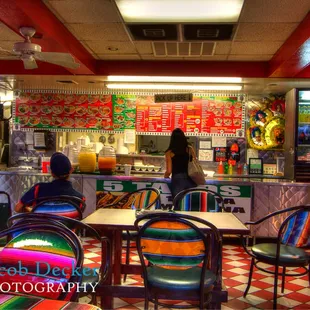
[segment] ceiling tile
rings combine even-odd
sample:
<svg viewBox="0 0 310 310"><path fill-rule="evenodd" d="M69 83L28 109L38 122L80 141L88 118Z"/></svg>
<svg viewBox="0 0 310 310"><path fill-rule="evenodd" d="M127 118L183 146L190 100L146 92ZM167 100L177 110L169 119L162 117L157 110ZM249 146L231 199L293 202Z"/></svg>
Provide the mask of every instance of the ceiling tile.
<svg viewBox="0 0 310 310"><path fill-rule="evenodd" d="M273 56L274 55L229 55L227 60L231 61L229 60L235 61L233 60L242 61L266 61L270 60Z"/></svg>
<svg viewBox="0 0 310 310"><path fill-rule="evenodd" d="M99 59L104 60L141 60L140 56L136 54L120 55L108 55L104 54L102 55L98 55Z"/></svg>
<svg viewBox="0 0 310 310"><path fill-rule="evenodd" d="M213 54L218 55L225 55L229 54L231 47L231 42L217 42L216 45L215 49L215 53Z"/></svg>
<svg viewBox="0 0 310 310"><path fill-rule="evenodd" d="M16 42L17 41L21 41L23 40L22 36L21 36L17 34L12 30L2 23L0 21L0 39L3 40L11 40Z"/></svg>
<svg viewBox="0 0 310 310"><path fill-rule="evenodd" d="M110 55L117 54L135 54L136 50L134 46L131 42L126 42L112 41L108 42L102 41L84 41L92 51L98 55L101 54L112 54ZM116 51L109 51L109 47L119 49Z"/></svg>
<svg viewBox="0 0 310 310"><path fill-rule="evenodd" d="M109 41L128 41L129 37L124 29L123 25L120 23L106 23L104 24L65 24L70 31L74 34L74 36L80 40L90 40L94 41L98 40Z"/></svg>
<svg viewBox="0 0 310 310"><path fill-rule="evenodd" d="M232 55L234 54L251 55L274 54L280 47L283 43L284 42L278 41L270 41L268 42L233 42L232 44L232 48L230 54Z"/></svg>
<svg viewBox="0 0 310 310"><path fill-rule="evenodd" d="M241 23L238 29L235 37L235 41L285 41L298 25L298 23Z"/></svg>
<svg viewBox="0 0 310 310"><path fill-rule="evenodd" d="M256 22L260 23L269 22L281 22L285 23L292 22L301 22L306 15L310 9L310 0L245 0L243 9L240 18L239 22Z"/></svg>
<svg viewBox="0 0 310 310"><path fill-rule="evenodd" d="M141 54L149 54L147 55L153 54L153 52L151 42L134 42L135 47L136 45L137 51Z"/></svg>
<svg viewBox="0 0 310 310"><path fill-rule="evenodd" d="M102 23L117 22L121 22L121 19L112 1L108 0L64 0L60 1L50 0L45 0L46 5L51 8L52 11L55 11L56 15L61 17L62 20L67 23Z"/></svg>

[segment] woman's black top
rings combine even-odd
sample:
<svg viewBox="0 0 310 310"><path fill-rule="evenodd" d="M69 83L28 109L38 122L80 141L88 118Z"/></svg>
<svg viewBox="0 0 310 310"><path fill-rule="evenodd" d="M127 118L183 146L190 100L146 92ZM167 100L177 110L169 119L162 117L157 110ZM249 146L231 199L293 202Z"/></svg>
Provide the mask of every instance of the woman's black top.
<svg viewBox="0 0 310 310"><path fill-rule="evenodd" d="M176 155L176 153L172 158L172 175L182 173L187 173L188 171L188 167L189 155L186 151L185 153Z"/></svg>

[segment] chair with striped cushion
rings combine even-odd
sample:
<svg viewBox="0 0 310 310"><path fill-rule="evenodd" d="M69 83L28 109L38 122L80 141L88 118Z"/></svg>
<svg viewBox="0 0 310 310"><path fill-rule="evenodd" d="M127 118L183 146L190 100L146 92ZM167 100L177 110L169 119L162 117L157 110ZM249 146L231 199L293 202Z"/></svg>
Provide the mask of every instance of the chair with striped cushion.
<svg viewBox="0 0 310 310"><path fill-rule="evenodd" d="M309 249L310 245L310 205L307 206L298 206L277 211L270 214L255 222L248 222L247 225L256 225L260 224L268 219L281 223L278 232L276 241L272 243L261 243L253 245L249 251L246 245L246 241L243 242L243 246L246 252L252 257L248 284L244 294L245 298L250 288L254 267L267 273L274 274L274 294L273 299L274 309L276 309L277 303L277 296L278 276L282 276L282 293L284 293L285 281L285 276L301 276L308 273L309 281L310 286L310 256L303 248ZM293 267L300 268L305 271L299 273L288 273L286 270L287 267ZM271 265L275 267L275 271L271 271L259 265L261 263ZM280 219L286 213L290 214L283 220ZM283 268L280 273L279 267Z"/></svg>
<svg viewBox="0 0 310 310"><path fill-rule="evenodd" d="M204 309L211 301L212 291L215 284L219 279L219 274L221 266L221 238L219 232L215 226L208 222L192 216L178 214L176 213L169 212L157 214L148 214L138 218L135 222L135 226L138 232L137 241L137 248L143 270L143 275L145 291L145 309L149 309L149 300L155 304L155 309L160 305L166 307L171 307L158 299L179 300L195 300L199 302L198 309ZM209 240L202 230L196 226L207 229L211 237ZM208 269L211 260L217 264L212 270ZM181 308L191 308L194 306L189 305ZM208 242L213 239L212 243Z"/></svg>
<svg viewBox="0 0 310 310"><path fill-rule="evenodd" d="M69 196L61 195L63 196L52 197L48 197L38 198L33 201L29 202L29 205L34 205L31 212L39 213L43 213L54 214L74 219L81 220L83 216L83 212L85 208L85 202L81 199L77 197Z"/></svg>
<svg viewBox="0 0 310 310"><path fill-rule="evenodd" d="M2 290L12 293L43 297L53 299L76 301L78 297L78 292L77 288L81 281L82 277L80 273L73 271L80 271L84 260L83 249L78 237L69 229L64 226L56 226L52 224L47 224L29 222L27 223L20 223L0 233L0 237L5 236L11 236L18 232L18 235L12 238L5 246L0 253L0 261Z"/></svg>
<svg viewBox="0 0 310 310"><path fill-rule="evenodd" d="M101 246L101 265L98 271L91 272L83 272L83 274L81 282L85 289L79 296L82 297L86 295L91 295L91 303L95 305L97 304L96 297L96 290L93 289L93 287L99 288L106 279L110 270L110 240L106 237L101 237L95 229L88 225L78 220L73 219L59 216L54 214L34 213L18 213L9 218L8 223L8 227L25 223L32 223L51 224L57 226L64 226L70 227L70 229L78 230L80 229L84 230L87 235L96 239Z"/></svg>
<svg viewBox="0 0 310 310"><path fill-rule="evenodd" d="M189 211L210 212L225 212L224 203L224 199L220 194L208 189L197 187L199 188L195 188L187 189L182 191L176 195L173 201L174 211Z"/></svg>

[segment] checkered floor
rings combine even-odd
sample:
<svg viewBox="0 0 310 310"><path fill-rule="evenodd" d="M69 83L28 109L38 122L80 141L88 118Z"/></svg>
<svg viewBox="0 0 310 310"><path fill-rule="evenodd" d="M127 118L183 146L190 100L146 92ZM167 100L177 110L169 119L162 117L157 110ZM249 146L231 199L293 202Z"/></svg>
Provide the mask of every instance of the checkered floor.
<svg viewBox="0 0 310 310"><path fill-rule="evenodd" d="M272 309L273 285L273 277L255 269L251 287L246 299L242 297L248 278L250 262L248 255L244 252L242 247L235 245L230 245L226 244L223 248L223 274L224 282L228 290L228 302L222 304L222 310L251 309ZM310 309L310 288L307 275L302 277L286 277L285 291L284 294L279 293L278 302L278 309ZM91 268L98 267L101 258L99 246L96 241L90 238L84 238L85 264ZM143 309L144 303L143 299L114 298L114 309L130 310ZM132 275L127 277L126 285L144 285L141 276ZM131 263L139 263L139 257L133 247L131 254ZM125 262L125 253L123 250L123 259ZM150 303L151 310L154 306Z"/></svg>

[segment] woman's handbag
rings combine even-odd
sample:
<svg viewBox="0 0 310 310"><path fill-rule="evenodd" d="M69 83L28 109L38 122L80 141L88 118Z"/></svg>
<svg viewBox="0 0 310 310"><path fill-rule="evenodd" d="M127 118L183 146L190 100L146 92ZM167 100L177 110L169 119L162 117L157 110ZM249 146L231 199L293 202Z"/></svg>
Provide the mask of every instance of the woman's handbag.
<svg viewBox="0 0 310 310"><path fill-rule="evenodd" d="M188 174L191 179L198 185L204 185L206 184L203 170L195 156L191 155L189 156L188 169Z"/></svg>

